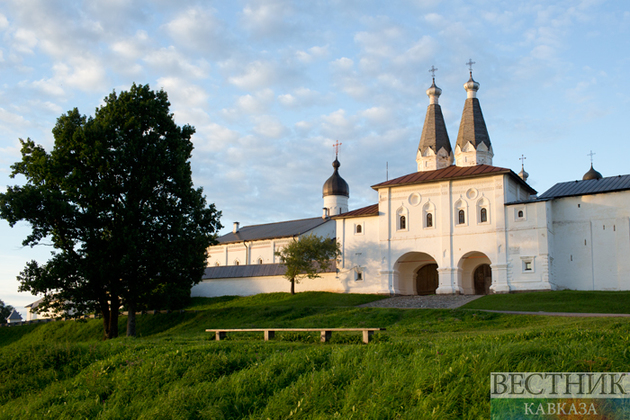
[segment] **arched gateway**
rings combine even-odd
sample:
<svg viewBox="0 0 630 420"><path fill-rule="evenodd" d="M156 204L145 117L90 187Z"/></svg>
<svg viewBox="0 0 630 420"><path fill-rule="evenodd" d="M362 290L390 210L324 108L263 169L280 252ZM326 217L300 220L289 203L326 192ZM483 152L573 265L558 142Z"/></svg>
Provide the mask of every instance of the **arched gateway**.
<svg viewBox="0 0 630 420"><path fill-rule="evenodd" d="M465 294L487 295L491 293L490 287L492 284L492 272L490 259L484 254L480 252L470 252L462 257L459 264L460 270L460 276L459 280L460 286L460 290Z"/></svg>
<svg viewBox="0 0 630 420"><path fill-rule="evenodd" d="M434 294L438 286L438 274L437 270L438 266L434 258L428 254L420 252L411 252L401 256L397 261L394 267L396 274L394 285L394 293L403 295Z"/></svg>

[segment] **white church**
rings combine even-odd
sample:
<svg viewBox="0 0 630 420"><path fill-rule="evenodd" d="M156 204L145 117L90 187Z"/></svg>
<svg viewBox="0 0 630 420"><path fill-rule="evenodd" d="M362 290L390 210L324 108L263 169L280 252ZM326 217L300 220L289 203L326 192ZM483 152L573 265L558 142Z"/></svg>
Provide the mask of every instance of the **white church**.
<svg viewBox="0 0 630 420"><path fill-rule="evenodd" d="M323 217L241 227L235 222L233 232L218 238L219 244L209 248L208 265L202 282L192 288L191 296L248 295L289 290L289 282L281 276L285 270L274 253L291 241L309 233L337 239L342 252L336 264L316 279L307 279L296 285L296 291L322 291L403 295L430 294L482 294L542 290L630 290L630 174L604 178L592 167L581 180L558 183L540 195L527 183L528 174L522 169L520 173L491 165L494 154L477 95L479 86L470 72L470 80L463 85L467 93L456 142L452 148L438 99L441 93L434 80L427 92L429 104L416 157L417 172L373 185L378 194L378 203L355 210L348 210L349 186L339 174L340 161L333 161L334 173L323 185Z"/></svg>

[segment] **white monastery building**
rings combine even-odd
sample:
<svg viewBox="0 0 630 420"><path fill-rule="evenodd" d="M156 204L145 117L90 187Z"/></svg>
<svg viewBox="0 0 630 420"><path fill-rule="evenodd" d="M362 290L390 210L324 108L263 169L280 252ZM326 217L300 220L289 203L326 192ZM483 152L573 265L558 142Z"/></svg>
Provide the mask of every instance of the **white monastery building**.
<svg viewBox="0 0 630 420"><path fill-rule="evenodd" d="M604 178L592 167L581 180L558 183L540 196L527 183L528 175L523 168L520 173L491 165L494 153L476 92L480 88L470 72L470 80L464 84L467 95L456 141L452 147L439 103L441 89L433 83L427 91L429 104L416 156L417 172L371 186L378 192L378 204L348 211L349 186L339 175L340 162L335 158L333 175L323 185L324 211L322 217L243 227L235 223L233 232L218 238L219 244L209 248L208 267L201 283L193 287L192 296L246 295L289 290L289 282L281 276L285 270L274 254L291 240L310 233L337 239L343 252L335 265L317 279L305 280L295 287L297 291L317 290L398 295L433 294L480 294L559 289L592 290L630 290L630 174Z"/></svg>

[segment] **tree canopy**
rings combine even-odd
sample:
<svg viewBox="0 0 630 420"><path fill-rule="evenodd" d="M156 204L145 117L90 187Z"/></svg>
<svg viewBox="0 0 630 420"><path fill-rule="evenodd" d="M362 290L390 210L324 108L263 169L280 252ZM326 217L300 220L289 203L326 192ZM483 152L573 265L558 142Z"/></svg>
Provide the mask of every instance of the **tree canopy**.
<svg viewBox="0 0 630 420"><path fill-rule="evenodd" d="M286 266L286 271L284 275L291 283L291 294L295 294L295 284L304 278L314 278L319 277L319 273L324 272L340 253L339 245L335 239L325 238L312 234L295 239L282 249L275 254L279 257L282 264Z"/></svg>
<svg viewBox="0 0 630 420"><path fill-rule="evenodd" d="M193 186L190 159L193 148L191 137L195 131L190 125L177 126L169 110L170 104L165 91L151 91L148 85L133 85L129 91L111 93L92 117L86 118L75 108L60 117L52 131L55 139L53 150L49 153L29 139L22 141L22 160L12 166L12 178L22 174L27 180L23 186L8 187L7 192L0 195L0 216L13 225L21 220L31 223L32 231L22 244L32 246L50 240L55 250L51 259L44 265L31 261L19 276L20 290L45 295L40 310L59 310L77 315L97 311L102 313L106 338L118 336L118 316L121 303L129 310L127 335L135 335L135 311L157 302L168 308L180 307L189 295L191 285L200 281L206 262L206 248L215 242L220 215L213 204L208 205L201 189Z"/></svg>

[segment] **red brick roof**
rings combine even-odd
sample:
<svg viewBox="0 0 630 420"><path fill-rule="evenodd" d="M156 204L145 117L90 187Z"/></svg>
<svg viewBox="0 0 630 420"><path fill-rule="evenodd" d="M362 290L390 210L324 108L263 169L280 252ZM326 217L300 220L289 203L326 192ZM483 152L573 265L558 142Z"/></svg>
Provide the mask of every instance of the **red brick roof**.
<svg viewBox="0 0 630 420"><path fill-rule="evenodd" d="M367 206L362 208L351 211L332 217L334 219L340 219L356 217L373 216L378 216L378 203L373 205Z"/></svg>
<svg viewBox="0 0 630 420"><path fill-rule="evenodd" d="M454 179L474 178L489 175L508 174L527 189L532 195L537 192L510 169L486 165L479 165L463 167L453 165L446 168L430 171L416 172L374 185L371 187L377 191L379 188L435 182Z"/></svg>

